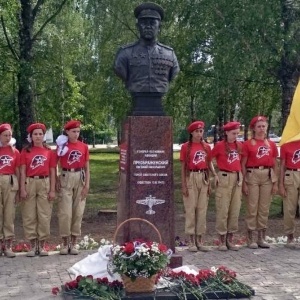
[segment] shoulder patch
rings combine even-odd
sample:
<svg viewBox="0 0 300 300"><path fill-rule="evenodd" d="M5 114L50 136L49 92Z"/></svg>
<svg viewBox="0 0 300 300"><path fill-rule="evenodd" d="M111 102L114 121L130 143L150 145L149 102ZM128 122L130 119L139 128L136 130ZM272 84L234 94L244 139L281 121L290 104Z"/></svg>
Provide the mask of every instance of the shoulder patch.
<svg viewBox="0 0 300 300"><path fill-rule="evenodd" d="M173 48L169 46L162 44L158 42L157 45L158 45L169 50L172 50L173 52Z"/></svg>
<svg viewBox="0 0 300 300"><path fill-rule="evenodd" d="M134 46L139 42L135 41L137 42L133 42L126 45L121 46L120 49L124 49L129 48Z"/></svg>

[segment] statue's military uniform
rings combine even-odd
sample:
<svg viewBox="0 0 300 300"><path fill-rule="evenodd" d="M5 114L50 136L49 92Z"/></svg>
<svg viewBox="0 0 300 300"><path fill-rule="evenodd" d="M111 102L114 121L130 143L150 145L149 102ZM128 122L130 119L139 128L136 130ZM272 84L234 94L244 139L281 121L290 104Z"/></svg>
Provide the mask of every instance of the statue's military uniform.
<svg viewBox="0 0 300 300"><path fill-rule="evenodd" d="M138 116L163 116L162 98L168 91L170 81L176 76L179 71L179 65L175 54L172 48L158 43L156 39L160 29L160 23L164 17L164 11L162 7L152 2L145 2L137 6L133 12L137 20L137 27L140 33L140 38L137 42L121 47L117 53L114 65L115 73L124 81L126 88L132 95L132 110L131 115Z"/></svg>
<svg viewBox="0 0 300 300"><path fill-rule="evenodd" d="M165 94L168 90L169 83L176 75L179 71L179 65L175 54L172 48L157 42L154 46L143 46L138 40L137 42L121 47L117 53L114 67L116 74L124 80L127 89L132 93L147 92L160 93Z"/></svg>

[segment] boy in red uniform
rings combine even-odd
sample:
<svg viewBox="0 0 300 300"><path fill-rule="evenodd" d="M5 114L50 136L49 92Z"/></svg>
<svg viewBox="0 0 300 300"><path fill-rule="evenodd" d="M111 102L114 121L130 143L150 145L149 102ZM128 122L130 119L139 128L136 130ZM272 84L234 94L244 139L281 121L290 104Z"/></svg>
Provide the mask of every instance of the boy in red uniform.
<svg viewBox="0 0 300 300"><path fill-rule="evenodd" d="M15 254L12 250L12 242L15 236L14 231L15 204L18 199L19 177L20 156L19 152L12 144L12 130L10 124L1 124L0 127L0 256L2 252L9 258L15 257Z"/></svg>
<svg viewBox="0 0 300 300"><path fill-rule="evenodd" d="M189 251L194 252L198 250L203 251L208 251L208 248L203 245L203 236L206 231L206 217L209 189L209 169L216 175L211 162L211 150L209 145L203 141L204 122L200 121L197 121L190 124L187 129L190 135L189 141L182 145L180 153L181 167L182 191L185 210L185 232L190 238Z"/></svg>
<svg viewBox="0 0 300 300"><path fill-rule="evenodd" d="M268 218L272 195L276 193L278 189L277 182L277 164L276 159L278 155L277 147L274 142L267 139L267 128L268 126L266 117L262 116L255 116L250 123L250 128L252 131L252 138L243 143L243 147L242 170L244 179L243 182L243 192L247 198L246 224L248 232L248 236L247 243L249 248L254 249L258 248L258 246L262 248L270 248L269 244L265 241ZM258 242L256 243L253 236L253 231L258 230Z"/></svg>
<svg viewBox="0 0 300 300"><path fill-rule="evenodd" d="M228 122L223 128L225 136L223 141L218 142L214 147L212 151L212 157L216 158L217 165L219 169L215 195L216 201L216 229L219 235L219 245L218 250L225 251L229 249L236 251L240 249L237 246L233 244L233 233L238 230L238 219L241 205L242 187L241 160L242 144L236 140L240 130L240 122Z"/></svg>
<svg viewBox="0 0 300 300"><path fill-rule="evenodd" d="M27 128L29 145L23 148L20 159L20 192L21 208L25 238L29 240L31 247L26 256L33 257L37 252L42 256L48 256L48 251L45 246L45 241L50 235L50 224L54 198L55 198L55 181L56 161L55 154L50 147L45 144L44 139L46 131L45 125L41 123L34 123Z"/></svg>
<svg viewBox="0 0 300 300"><path fill-rule="evenodd" d="M281 162L280 165L279 194L283 197L284 221L284 230L288 238L286 246L291 249L295 249L296 245L294 241L295 223L295 217L297 208L297 204L300 204L300 141L294 141L282 145L280 151Z"/></svg>
<svg viewBox="0 0 300 300"><path fill-rule="evenodd" d="M76 120L71 120L65 124L64 129L67 136L62 135L58 138L59 144L57 151L58 158L60 163L61 170L61 174L57 182L57 190L60 192L58 206L59 229L63 242L60 252L60 254L65 255L69 253L75 255L79 254L76 248L77 237L81 235L81 224L86 202L86 197L88 193L90 181L89 158L89 153L87 145L78 140L80 132L80 122Z"/></svg>

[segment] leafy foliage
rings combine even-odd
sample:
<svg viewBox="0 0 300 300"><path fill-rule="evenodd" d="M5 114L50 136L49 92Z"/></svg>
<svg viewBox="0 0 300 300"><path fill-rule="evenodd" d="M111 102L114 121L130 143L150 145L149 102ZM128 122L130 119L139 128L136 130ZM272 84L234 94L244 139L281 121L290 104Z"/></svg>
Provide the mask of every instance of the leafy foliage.
<svg viewBox="0 0 300 300"><path fill-rule="evenodd" d="M174 131L176 135L192 119L202 119L209 125L221 125L230 119L240 119L246 126L252 116L259 113L274 117L281 110L283 114L282 125L274 118L273 125L275 131L280 131L285 122L295 86L299 78L300 61L298 48L300 33L300 9L298 1L292 0L273 1L245 0L230 1L226 0L213 1L207 0L158 0L167 13L162 25L159 41L173 47L180 63L181 71L164 100L165 111L174 118ZM107 128L119 128L122 121L130 109L131 103L130 97L121 83L113 73L112 66L117 49L122 45L135 41L138 37L132 9L141 1L95 0L85 0L67 1L60 11L61 1L0 0L1 27L0 34L1 55L0 60L0 99L2 114L0 121L11 122L18 133L20 128L18 124L22 106L17 102L18 94L22 88L22 80L31 78L25 83L30 86L24 90L33 99L31 117L53 127L55 132L59 131L65 121L71 118L81 119L93 132ZM30 6L34 13L31 36L32 47L27 54L22 52L19 33L21 24L18 18L25 4ZM30 59L25 63L20 57L28 54ZM19 78L20 69L25 74Z"/></svg>

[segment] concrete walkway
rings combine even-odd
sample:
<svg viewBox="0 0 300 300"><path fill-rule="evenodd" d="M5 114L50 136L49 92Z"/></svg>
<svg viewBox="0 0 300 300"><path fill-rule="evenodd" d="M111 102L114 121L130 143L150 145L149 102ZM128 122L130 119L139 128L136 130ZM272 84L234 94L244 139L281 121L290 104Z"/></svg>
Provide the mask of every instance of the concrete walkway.
<svg viewBox="0 0 300 300"><path fill-rule="evenodd" d="M253 300L285 300L300 299L300 250L290 250L285 248L281 245L272 245L271 248L266 250L262 249L252 250L247 248L243 248L237 252L230 251L224 252L220 252L216 250L206 253L201 252L191 253L186 250L177 253L183 256L184 265L194 265L200 268L209 268L213 266L217 267L223 265L237 272L239 280L255 289L256 296L252 297ZM28 300L63 299L59 296L55 297L50 294L53 287L60 286L71 279L66 269L89 254L96 252L94 251L83 251L77 256L63 256L53 253L47 257L41 257L27 258L24 253L18 254L16 258L9 259L4 256L0 257L0 300L6 300L19 299Z"/></svg>

